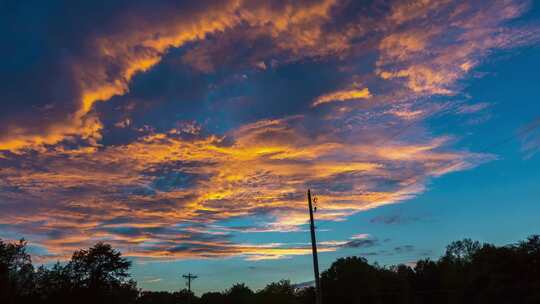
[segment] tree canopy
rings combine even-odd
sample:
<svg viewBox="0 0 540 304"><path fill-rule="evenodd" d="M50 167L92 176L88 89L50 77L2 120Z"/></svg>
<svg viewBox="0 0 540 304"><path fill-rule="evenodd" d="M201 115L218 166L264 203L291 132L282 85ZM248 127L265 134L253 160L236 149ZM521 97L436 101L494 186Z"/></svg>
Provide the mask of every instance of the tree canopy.
<svg viewBox="0 0 540 304"><path fill-rule="evenodd" d="M355 256L337 259L321 276L323 303L357 304L372 303L380 304L393 303L413 304L434 303L540 303L540 236L535 235L515 244L500 247L467 239L454 242L448 245L443 256L437 260L422 259L411 265L400 265L385 267L370 263L364 258ZM27 252L27 242L23 240L16 242L5 242L0 240L0 304L38 303L73 303L180 304L184 303L201 304L248 304L252 303L271 304L313 304L315 296L314 287L298 287L286 280L271 283L255 292L241 282L222 292L209 292L198 297L186 290L171 292L141 291L130 277L131 262L122 256L121 252L104 243L98 243L93 247L76 251L68 262L54 264L49 267L41 266L34 268L31 257Z"/></svg>

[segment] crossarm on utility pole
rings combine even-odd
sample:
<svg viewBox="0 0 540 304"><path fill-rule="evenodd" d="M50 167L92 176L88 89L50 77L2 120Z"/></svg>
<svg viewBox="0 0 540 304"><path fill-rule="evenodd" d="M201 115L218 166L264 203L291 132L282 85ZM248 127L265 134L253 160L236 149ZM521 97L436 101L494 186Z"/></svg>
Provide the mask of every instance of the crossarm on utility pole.
<svg viewBox="0 0 540 304"><path fill-rule="evenodd" d="M190 273L186 274L188 275L183 275L183 279L184 277L187 281L188 289L188 303L191 303L191 281L199 277Z"/></svg>

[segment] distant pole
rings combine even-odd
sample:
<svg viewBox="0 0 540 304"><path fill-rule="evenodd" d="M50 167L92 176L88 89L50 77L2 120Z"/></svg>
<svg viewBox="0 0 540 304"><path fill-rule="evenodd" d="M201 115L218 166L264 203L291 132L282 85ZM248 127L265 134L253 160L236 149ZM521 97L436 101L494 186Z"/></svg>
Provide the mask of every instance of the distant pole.
<svg viewBox="0 0 540 304"><path fill-rule="evenodd" d="M313 209L311 193L309 188L307 194L308 196L308 200L310 220L310 227L312 247L313 263L314 270L316 299L316 304L322 304L322 297L319 272L318 257L316 241L315 229L314 220Z"/></svg>
<svg viewBox="0 0 540 304"><path fill-rule="evenodd" d="M188 290L188 303L191 303L191 281L199 277L190 273L186 274L188 275L183 275L183 278L187 280Z"/></svg>

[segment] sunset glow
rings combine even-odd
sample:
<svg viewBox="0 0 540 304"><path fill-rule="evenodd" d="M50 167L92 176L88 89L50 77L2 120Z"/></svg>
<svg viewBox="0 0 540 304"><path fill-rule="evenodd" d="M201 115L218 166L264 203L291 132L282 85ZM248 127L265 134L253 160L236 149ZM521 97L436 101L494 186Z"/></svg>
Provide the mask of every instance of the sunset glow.
<svg viewBox="0 0 540 304"><path fill-rule="evenodd" d="M115 1L98 4L63 1L61 5L20 8L11 20L20 31L15 35L9 27L1 30L5 46L0 84L0 239L28 239L40 264L66 260L74 251L105 240L146 268L155 263L181 263L195 260L203 271L220 258L249 273L245 265L262 265L292 272L281 260L307 264L311 250L307 232L306 191L310 187L320 203L316 218L320 221L321 255L331 257L348 254L384 252L382 263L397 258L392 249L418 241L417 251L402 253L404 263L415 257L431 256L432 239L422 241L422 232L434 234L440 228L445 239L464 236L439 216L417 210L453 209L471 215L454 225L481 226L503 221L503 213L480 219L483 208L462 197L482 195L454 185L466 180L468 185L494 177L502 188L504 175L521 176L528 170L539 172L538 98L528 84L538 82L538 75L527 82L515 80L533 73L526 68L530 60L540 63L538 50L540 31L537 2L517 0L471 1L360 1L326 0L304 1ZM539 210L530 198L539 192L527 184L518 206L528 214ZM392 222L404 223L410 210L409 220L426 217L425 226L404 231ZM174 284L152 279L143 287L171 289ZM520 228L509 225L504 240L522 237ZM309 268L294 279L309 281ZM510 206L506 209L493 200L493 210L513 210ZM490 238L489 229L478 228L478 234ZM264 283L267 277L256 277L254 285ZM507 65L507 70L493 68L496 64ZM220 287L218 282L200 289Z"/></svg>

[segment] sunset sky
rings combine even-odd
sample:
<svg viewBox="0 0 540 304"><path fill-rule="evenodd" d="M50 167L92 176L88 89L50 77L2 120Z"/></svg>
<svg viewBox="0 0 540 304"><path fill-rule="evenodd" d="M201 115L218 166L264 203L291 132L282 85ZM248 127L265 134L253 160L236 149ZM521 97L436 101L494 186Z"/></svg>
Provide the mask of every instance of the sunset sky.
<svg viewBox="0 0 540 304"><path fill-rule="evenodd" d="M297 283L313 280L307 219L306 191L310 187L318 199L317 221L321 266L323 270L338 257L357 255L386 266L440 256L448 242L466 237L497 244L511 243L540 231L540 2L516 0L462 1L440 0L396 1L326 0L134 1L0 0L0 239L28 239L35 264L67 260L73 251L105 240L133 261L132 275L142 289L175 290L185 287L181 274L189 272L200 275L193 285L196 293L224 289L240 281L257 290L269 282L285 278Z"/></svg>

